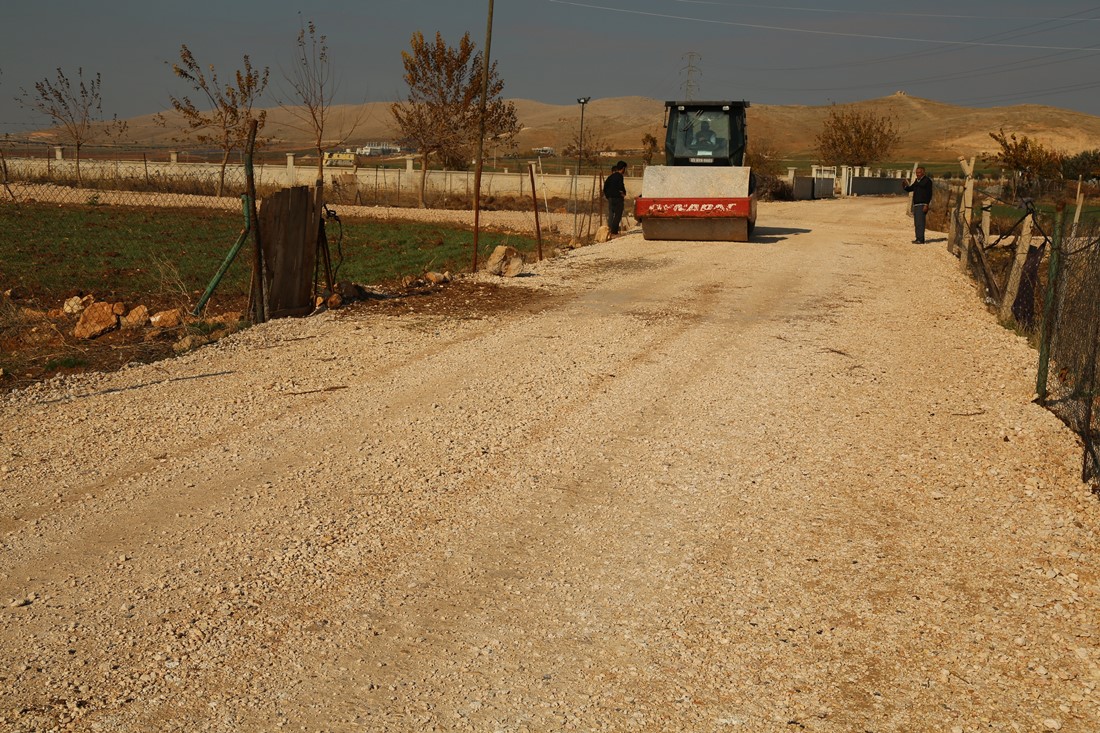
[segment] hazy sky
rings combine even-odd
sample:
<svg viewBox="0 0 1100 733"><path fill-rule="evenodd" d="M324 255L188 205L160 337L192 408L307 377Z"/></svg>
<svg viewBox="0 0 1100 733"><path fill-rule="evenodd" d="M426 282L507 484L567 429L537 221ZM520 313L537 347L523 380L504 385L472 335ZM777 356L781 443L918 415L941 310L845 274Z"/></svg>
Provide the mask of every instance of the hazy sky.
<svg viewBox="0 0 1100 733"><path fill-rule="evenodd" d="M506 83L505 97L575 104L577 97L645 96L660 99L683 98L690 89L695 99L746 99L759 104L816 105L881 97L897 91L959 105L988 106L1041 103L1100 115L1100 4L1075 0L925 0L858 0L747 2L732 0L496 0L491 52ZM188 93L164 62L178 59L179 44L187 43L201 64L213 64L223 77L238 68L244 52L259 66L270 65L275 88L292 55L301 18L312 18L327 38L339 78L339 102L388 101L403 96L401 54L417 29L429 37L438 31L453 45L467 30L480 48L484 45L488 0L333 0L312 3L283 0L185 0L36 0L5 3L0 13L4 31L0 49L0 132L18 133L44 125L42 118L23 109L12 99L61 67L71 79L82 66L86 77L101 73L104 113L124 118L166 110L169 95Z"/></svg>

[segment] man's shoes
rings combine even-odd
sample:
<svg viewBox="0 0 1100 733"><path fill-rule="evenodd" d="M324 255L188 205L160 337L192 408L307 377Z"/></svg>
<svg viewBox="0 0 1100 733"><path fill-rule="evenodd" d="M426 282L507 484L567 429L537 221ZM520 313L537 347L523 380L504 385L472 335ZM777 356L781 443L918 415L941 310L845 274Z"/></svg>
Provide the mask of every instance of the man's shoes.
<svg viewBox="0 0 1100 733"><path fill-rule="evenodd" d="M925 242L925 240L921 239L916 239L911 243L918 244L924 244Z"/></svg>

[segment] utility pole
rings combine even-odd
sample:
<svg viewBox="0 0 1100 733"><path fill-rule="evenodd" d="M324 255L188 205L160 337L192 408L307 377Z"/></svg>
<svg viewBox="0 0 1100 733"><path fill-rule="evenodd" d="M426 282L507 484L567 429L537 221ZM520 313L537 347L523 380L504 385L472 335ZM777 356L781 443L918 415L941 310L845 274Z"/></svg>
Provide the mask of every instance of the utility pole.
<svg viewBox="0 0 1100 733"><path fill-rule="evenodd" d="M479 108L478 139L474 189L474 222L473 245L472 272L476 272L478 263L480 194L483 165L483 159L489 74L490 66L490 53L493 18L493 0L489 0L486 39L483 59L482 80L482 93Z"/></svg>
<svg viewBox="0 0 1100 733"><path fill-rule="evenodd" d="M591 97L586 97L578 98L577 101L581 106L577 169L574 178L575 183L574 220L574 228L573 241L576 242L579 236L578 229L579 195L579 177L584 151L584 113L586 104L590 101Z"/></svg>

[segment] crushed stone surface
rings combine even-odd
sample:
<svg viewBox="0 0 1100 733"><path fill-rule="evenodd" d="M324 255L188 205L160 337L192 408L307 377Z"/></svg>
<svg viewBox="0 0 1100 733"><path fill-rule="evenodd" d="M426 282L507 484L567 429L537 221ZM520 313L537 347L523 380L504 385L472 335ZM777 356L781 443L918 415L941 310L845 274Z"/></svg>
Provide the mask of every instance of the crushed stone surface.
<svg viewBox="0 0 1100 733"><path fill-rule="evenodd" d="M869 199L763 204L753 243L645 242L638 233L545 260L512 280L477 276L512 295L500 309L471 306L469 315L355 309L257 326L172 360L50 381L0 397L0 731L831 731L1100 731L1100 507L1081 479L1077 437L1033 400L1036 354L1021 337L995 323L941 241L915 247L903 199Z"/></svg>

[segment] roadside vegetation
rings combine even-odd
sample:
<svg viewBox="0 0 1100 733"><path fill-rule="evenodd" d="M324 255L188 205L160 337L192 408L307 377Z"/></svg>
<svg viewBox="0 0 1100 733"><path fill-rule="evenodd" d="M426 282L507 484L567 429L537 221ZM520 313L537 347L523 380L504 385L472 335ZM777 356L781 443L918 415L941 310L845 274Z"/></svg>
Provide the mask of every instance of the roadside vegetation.
<svg viewBox="0 0 1100 733"><path fill-rule="evenodd" d="M31 204L18 206L0 206L0 292L14 288L48 305L71 295L93 294L99 299L176 298L201 294L242 228L241 214L227 211ZM471 265L473 231L458 225L347 219L326 228L338 279L369 285L388 285L429 270L461 272ZM215 299L248 296L250 264L246 249L231 266L215 295ZM526 253L536 249L534 236L482 230L479 237L479 260L504 243Z"/></svg>

